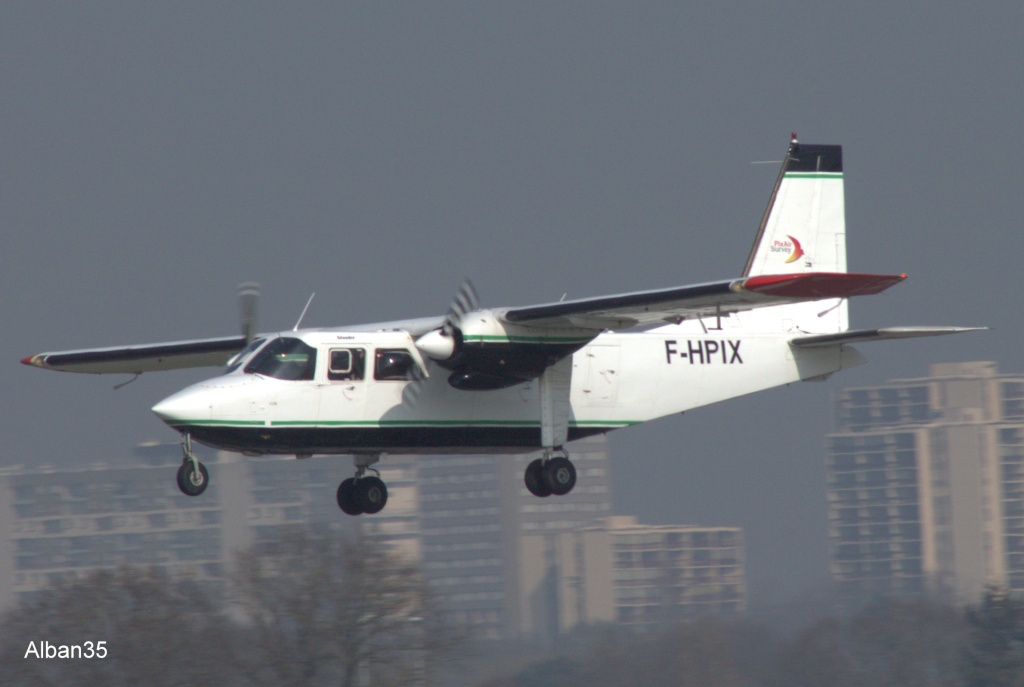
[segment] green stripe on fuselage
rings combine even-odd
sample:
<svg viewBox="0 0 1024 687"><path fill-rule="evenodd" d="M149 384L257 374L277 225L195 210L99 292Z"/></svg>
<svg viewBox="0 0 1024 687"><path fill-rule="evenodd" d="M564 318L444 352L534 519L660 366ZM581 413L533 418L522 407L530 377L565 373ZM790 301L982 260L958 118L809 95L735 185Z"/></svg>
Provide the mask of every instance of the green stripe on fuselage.
<svg viewBox="0 0 1024 687"><path fill-rule="evenodd" d="M829 172L786 172L783 178L792 179L824 179L843 180L843 173Z"/></svg>
<svg viewBox="0 0 1024 687"><path fill-rule="evenodd" d="M464 335L464 341L471 343L501 343L524 344L584 344L592 340L593 337L561 337L527 336L485 335Z"/></svg>

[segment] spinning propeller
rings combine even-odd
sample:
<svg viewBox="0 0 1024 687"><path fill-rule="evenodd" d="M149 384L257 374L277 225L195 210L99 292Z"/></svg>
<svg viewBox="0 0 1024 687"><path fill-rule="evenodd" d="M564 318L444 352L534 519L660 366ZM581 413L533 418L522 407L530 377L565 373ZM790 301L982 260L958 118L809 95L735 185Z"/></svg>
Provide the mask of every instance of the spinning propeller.
<svg viewBox="0 0 1024 687"><path fill-rule="evenodd" d="M425 365L429 368L433 361L442 362L450 360L457 354L462 343L462 322L465 315L477 309L478 299L476 291L471 281L466 279L461 284L451 302L442 326L419 337L415 342L415 346L423 354ZM410 375L411 382L405 387L402 400L414 406L419 396L426 376L417 366L413 366Z"/></svg>

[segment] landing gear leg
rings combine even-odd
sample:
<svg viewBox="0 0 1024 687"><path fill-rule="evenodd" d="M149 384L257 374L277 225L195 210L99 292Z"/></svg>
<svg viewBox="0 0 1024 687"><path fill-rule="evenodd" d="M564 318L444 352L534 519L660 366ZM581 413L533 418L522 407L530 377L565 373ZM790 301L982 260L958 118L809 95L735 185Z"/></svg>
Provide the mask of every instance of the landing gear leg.
<svg viewBox="0 0 1024 687"><path fill-rule="evenodd" d="M379 478L379 471L368 467L381 459L379 454L353 456L353 461L356 468L356 476L342 481L337 490L337 502L340 509L348 515L371 514L380 512L386 506L388 495L385 483ZM368 469L377 474L373 475L365 475Z"/></svg>
<svg viewBox="0 0 1024 687"><path fill-rule="evenodd" d="M543 457L533 460L526 469L524 479L527 488L534 496L564 495L572 490L576 482L576 471L563 446L568 439L569 399L571 372L571 358L565 358L546 368L539 381L541 420L541 444L544 448Z"/></svg>
<svg viewBox="0 0 1024 687"><path fill-rule="evenodd" d="M183 462L177 472L177 484L181 492L189 496L198 496L205 491L209 483L209 478L207 469L196 457L192 450L190 433L185 432L182 437Z"/></svg>

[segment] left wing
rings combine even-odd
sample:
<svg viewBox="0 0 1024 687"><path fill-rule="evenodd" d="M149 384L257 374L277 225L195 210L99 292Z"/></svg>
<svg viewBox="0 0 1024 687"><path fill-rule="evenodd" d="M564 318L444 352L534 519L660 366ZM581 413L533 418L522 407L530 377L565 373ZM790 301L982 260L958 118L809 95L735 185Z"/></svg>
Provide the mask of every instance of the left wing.
<svg viewBox="0 0 1024 687"><path fill-rule="evenodd" d="M816 300L877 294L904 280L906 275L884 275L810 272L797 274L760 275L725 281L616 295L500 310L495 311L499 318L509 323L544 328L580 328L589 329L626 328L641 325L675 323L688 319L727 314L757 308Z"/></svg>
<svg viewBox="0 0 1024 687"><path fill-rule="evenodd" d="M78 373L111 374L117 373L138 374L145 372L209 366L222 366L233 356L245 348L248 340L245 336L229 337L151 344L42 353L22 359L23 364L46 369Z"/></svg>

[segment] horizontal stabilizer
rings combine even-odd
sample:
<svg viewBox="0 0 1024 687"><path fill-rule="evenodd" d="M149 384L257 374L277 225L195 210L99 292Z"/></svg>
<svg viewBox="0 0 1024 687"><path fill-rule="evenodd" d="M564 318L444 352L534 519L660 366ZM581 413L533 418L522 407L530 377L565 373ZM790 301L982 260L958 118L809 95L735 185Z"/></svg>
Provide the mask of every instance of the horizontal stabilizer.
<svg viewBox="0 0 1024 687"><path fill-rule="evenodd" d="M801 347L825 346L839 344L848 344L873 341L936 336L974 331L984 330L988 327L912 327L895 327L849 331L829 334L801 337L791 340L791 345Z"/></svg>
<svg viewBox="0 0 1024 687"><path fill-rule="evenodd" d="M799 274L761 275L746 278L742 283L744 290L771 296L794 299L796 301L807 301L868 295L875 295L906 279L906 275L884 275L841 273L801 273Z"/></svg>

